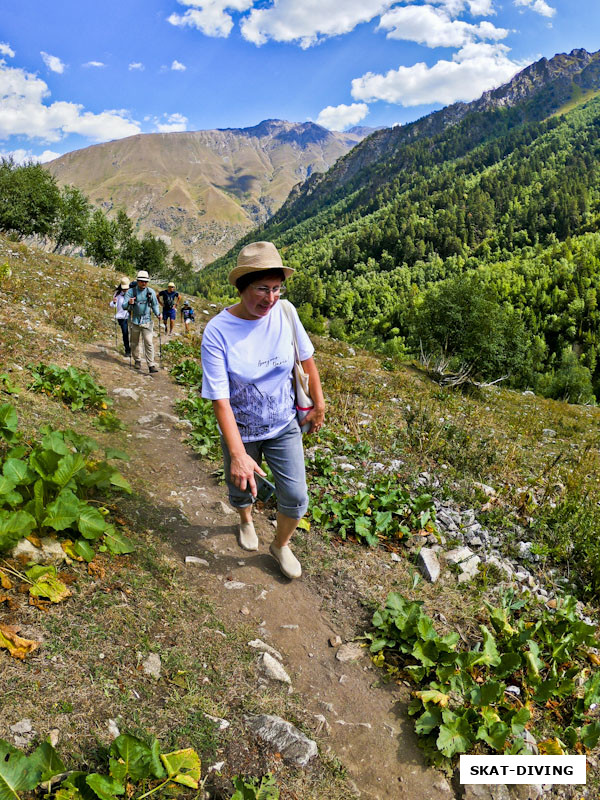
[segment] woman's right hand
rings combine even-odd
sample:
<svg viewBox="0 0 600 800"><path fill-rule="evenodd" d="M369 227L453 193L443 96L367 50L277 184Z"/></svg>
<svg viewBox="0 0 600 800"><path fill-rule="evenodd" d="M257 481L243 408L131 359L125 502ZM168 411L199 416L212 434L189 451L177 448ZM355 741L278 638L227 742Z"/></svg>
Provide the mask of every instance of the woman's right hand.
<svg viewBox="0 0 600 800"><path fill-rule="evenodd" d="M230 474L230 478L233 484L242 491L248 491L256 498L257 490L254 474L255 472L262 476L267 475L252 457L245 453L239 455L231 456Z"/></svg>

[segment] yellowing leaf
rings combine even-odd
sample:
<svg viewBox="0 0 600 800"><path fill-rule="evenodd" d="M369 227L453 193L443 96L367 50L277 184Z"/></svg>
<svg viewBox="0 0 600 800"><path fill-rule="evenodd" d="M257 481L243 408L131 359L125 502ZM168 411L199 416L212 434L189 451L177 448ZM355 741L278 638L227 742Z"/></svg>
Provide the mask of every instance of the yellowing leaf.
<svg viewBox="0 0 600 800"><path fill-rule="evenodd" d="M310 526L311 528L310 522L304 518L298 522L297 528L303 530L310 531Z"/></svg>
<svg viewBox="0 0 600 800"><path fill-rule="evenodd" d="M544 740L538 743L539 753L543 755L565 755L565 752L560 742L557 738L550 739Z"/></svg>
<svg viewBox="0 0 600 800"><path fill-rule="evenodd" d="M84 559L79 555L77 553L74 548L74 544L72 540L68 539L61 542L61 546L66 555L73 560L78 561L83 561Z"/></svg>
<svg viewBox="0 0 600 800"><path fill-rule="evenodd" d="M1 588L5 589L9 589L13 588L13 584L12 583L6 574L0 570L0 584Z"/></svg>
<svg viewBox="0 0 600 800"><path fill-rule="evenodd" d="M443 693L437 690L426 690L415 692L415 696L419 697L423 703L431 702L440 706L441 707L447 707L449 700L449 695Z"/></svg>
<svg viewBox="0 0 600 800"><path fill-rule="evenodd" d="M70 596L72 594L66 585L54 575L50 574L45 574L35 581L28 591L34 597L46 598L53 603L58 603Z"/></svg>
<svg viewBox="0 0 600 800"><path fill-rule="evenodd" d="M171 780L194 789L198 789L198 785L201 775L201 763L198 755L192 748L188 748L161 755L161 759Z"/></svg>
<svg viewBox="0 0 600 800"><path fill-rule="evenodd" d="M12 627L0 624L0 647L7 649L12 657L24 660L26 656L38 648L39 643L35 641L26 639L17 635L16 630Z"/></svg>

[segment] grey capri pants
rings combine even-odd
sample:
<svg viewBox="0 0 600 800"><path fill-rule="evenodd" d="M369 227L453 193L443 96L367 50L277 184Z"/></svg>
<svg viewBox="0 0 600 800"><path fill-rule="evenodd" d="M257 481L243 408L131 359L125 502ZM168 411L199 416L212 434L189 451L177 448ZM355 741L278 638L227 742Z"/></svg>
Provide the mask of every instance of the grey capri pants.
<svg viewBox="0 0 600 800"><path fill-rule="evenodd" d="M260 466L263 455L273 474L276 488L277 508L284 515L294 519L302 519L308 507L308 495L306 482L304 456L301 430L295 417L287 427L273 438L264 440L244 443L246 451ZM230 455L223 438L221 436L221 444L223 452L225 477L228 487L230 504L235 508L244 508L252 504L250 492L238 489L230 480Z"/></svg>

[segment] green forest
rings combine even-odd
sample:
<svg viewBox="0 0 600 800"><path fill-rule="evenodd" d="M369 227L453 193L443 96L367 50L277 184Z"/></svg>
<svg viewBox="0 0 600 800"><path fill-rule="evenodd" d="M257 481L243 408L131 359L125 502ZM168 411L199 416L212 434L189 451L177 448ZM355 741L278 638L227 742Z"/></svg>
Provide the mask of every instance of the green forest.
<svg viewBox="0 0 600 800"><path fill-rule="evenodd" d="M598 292L600 288L600 98L594 97L570 112L537 122L518 108L471 114L461 122L431 136L406 136L377 161L354 173L348 181L334 180L340 161L315 187L301 187L269 222L199 274L190 288L215 300L232 297L225 278L242 243L254 239L273 240L282 251L285 263L298 270L289 282L289 293L309 331L323 333L398 357L443 354L487 380L506 376L508 384L572 402L593 402L600 393ZM356 157L353 150L340 162Z"/></svg>

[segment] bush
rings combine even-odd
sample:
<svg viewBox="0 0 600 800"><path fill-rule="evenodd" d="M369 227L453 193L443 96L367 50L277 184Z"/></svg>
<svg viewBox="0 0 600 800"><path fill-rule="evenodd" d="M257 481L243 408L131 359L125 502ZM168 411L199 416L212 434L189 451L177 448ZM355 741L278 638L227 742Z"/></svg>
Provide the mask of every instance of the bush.
<svg viewBox="0 0 600 800"><path fill-rule="evenodd" d="M500 302L493 288L476 274L458 276L436 285L426 292L422 303L415 313L412 345L417 352L422 344L425 354L452 356L457 363L473 364L475 374L485 379L497 378L509 374L517 385L530 375L530 338L518 313Z"/></svg>
<svg viewBox="0 0 600 800"><path fill-rule="evenodd" d="M106 410L112 402L107 395L106 389L95 382L89 374L74 367L62 368L55 365L46 365L42 363L36 365L31 364L27 366L31 370L34 379L28 388L33 391L46 394L61 400L70 406L72 410L97 409Z"/></svg>
<svg viewBox="0 0 600 800"><path fill-rule="evenodd" d="M540 377L536 384L536 391L543 396L572 403L595 403L595 397L592 384L592 376L590 370L581 364L577 354L567 347L563 352L558 370L553 374L547 374Z"/></svg>

